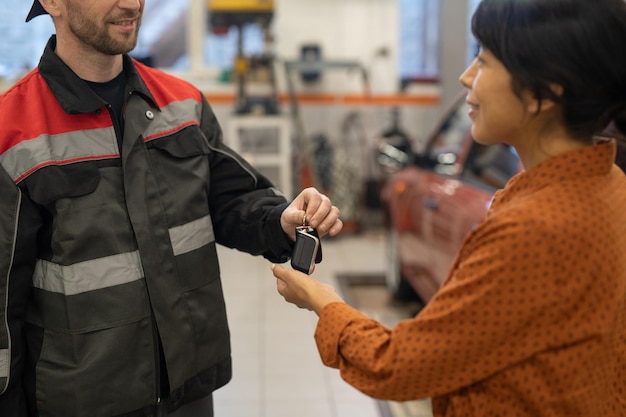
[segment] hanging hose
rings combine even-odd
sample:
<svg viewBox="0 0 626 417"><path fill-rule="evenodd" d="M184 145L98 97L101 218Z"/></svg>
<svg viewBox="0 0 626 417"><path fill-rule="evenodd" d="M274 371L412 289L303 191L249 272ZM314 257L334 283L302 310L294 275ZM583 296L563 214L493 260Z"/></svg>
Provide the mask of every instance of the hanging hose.
<svg viewBox="0 0 626 417"><path fill-rule="evenodd" d="M347 114L342 123L341 132L341 139L337 144L334 149L331 179L331 200L341 211L343 221L346 226L347 231L357 231L360 219L360 204L362 193L362 180L361 176L362 164L364 159L363 152L367 150L367 142L365 129L360 114L355 111Z"/></svg>

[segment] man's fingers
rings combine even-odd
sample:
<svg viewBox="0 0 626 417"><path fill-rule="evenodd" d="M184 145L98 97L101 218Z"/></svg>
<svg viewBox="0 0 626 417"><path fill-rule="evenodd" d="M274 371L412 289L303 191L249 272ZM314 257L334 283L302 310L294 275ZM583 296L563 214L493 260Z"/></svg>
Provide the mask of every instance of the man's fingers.
<svg viewBox="0 0 626 417"><path fill-rule="evenodd" d="M330 227L329 233L331 236L335 236L340 233L343 227L343 222L339 219L336 220L336 221L331 228Z"/></svg>

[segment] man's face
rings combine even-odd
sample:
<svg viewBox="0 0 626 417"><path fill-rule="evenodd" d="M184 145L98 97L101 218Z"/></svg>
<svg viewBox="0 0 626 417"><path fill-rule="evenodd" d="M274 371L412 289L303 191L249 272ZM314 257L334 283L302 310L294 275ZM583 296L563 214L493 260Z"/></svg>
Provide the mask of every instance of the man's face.
<svg viewBox="0 0 626 417"><path fill-rule="evenodd" d="M130 52L136 46L145 0L66 0L65 22L70 32L81 42L99 52L108 55L116 55Z"/></svg>

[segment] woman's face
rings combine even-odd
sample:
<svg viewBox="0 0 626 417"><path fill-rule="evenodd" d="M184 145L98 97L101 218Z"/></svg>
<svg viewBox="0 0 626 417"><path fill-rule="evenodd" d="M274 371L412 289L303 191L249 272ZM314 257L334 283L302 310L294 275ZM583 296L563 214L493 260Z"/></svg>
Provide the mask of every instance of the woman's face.
<svg viewBox="0 0 626 417"><path fill-rule="evenodd" d="M517 96L512 89L512 79L511 75L502 63L488 50L481 48L480 52L471 64L460 77L460 81L468 90L467 101L471 107L469 114L473 122L471 130L474 139L478 142L484 144L506 143L514 146L523 140L524 125L529 121L528 107L531 103Z"/></svg>

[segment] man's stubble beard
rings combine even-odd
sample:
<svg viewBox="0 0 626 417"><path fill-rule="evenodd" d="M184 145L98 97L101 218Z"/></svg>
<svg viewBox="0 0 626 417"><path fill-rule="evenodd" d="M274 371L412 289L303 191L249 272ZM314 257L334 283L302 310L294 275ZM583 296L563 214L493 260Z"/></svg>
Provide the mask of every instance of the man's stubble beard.
<svg viewBox="0 0 626 417"><path fill-rule="evenodd" d="M138 32L141 25L141 19L136 19L137 26L133 34L128 36L125 40L119 41L111 37L106 29L99 27L91 19L81 16L75 15L75 19L70 19L69 27L72 33L82 42L100 53L113 56L128 53L134 49L138 40ZM126 18L122 17L117 20L123 20Z"/></svg>

